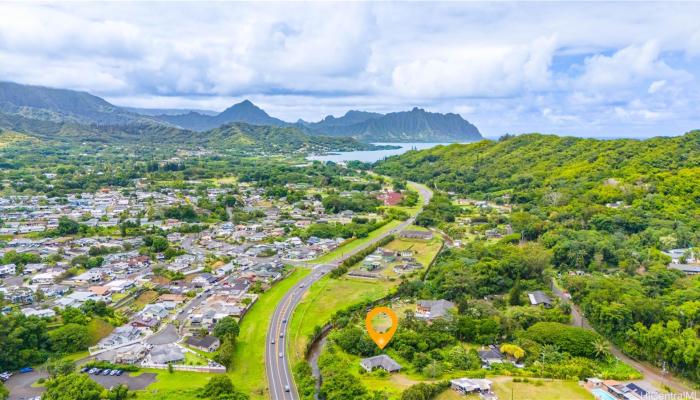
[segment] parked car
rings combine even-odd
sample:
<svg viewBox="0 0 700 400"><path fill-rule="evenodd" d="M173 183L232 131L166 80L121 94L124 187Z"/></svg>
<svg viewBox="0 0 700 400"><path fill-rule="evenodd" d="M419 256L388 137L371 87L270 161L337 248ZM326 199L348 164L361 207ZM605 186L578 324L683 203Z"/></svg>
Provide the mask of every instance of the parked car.
<svg viewBox="0 0 700 400"><path fill-rule="evenodd" d="M33 368L31 367L24 367L19 370L20 373L28 373L33 371Z"/></svg>
<svg viewBox="0 0 700 400"><path fill-rule="evenodd" d="M95 368L93 372L94 375L99 375L102 371L103 370L99 368Z"/></svg>
<svg viewBox="0 0 700 400"><path fill-rule="evenodd" d="M4 373L0 373L0 381L5 382L13 375L11 372L2 372Z"/></svg>
<svg viewBox="0 0 700 400"><path fill-rule="evenodd" d="M112 376L116 376L119 371L120 370L112 370L110 374Z"/></svg>
<svg viewBox="0 0 700 400"><path fill-rule="evenodd" d="M103 373L101 374L106 376L110 374L112 370L110 369L106 369L102 372Z"/></svg>
<svg viewBox="0 0 700 400"><path fill-rule="evenodd" d="M124 371L122 370L117 370L117 374L115 375L120 376L122 375Z"/></svg>
<svg viewBox="0 0 700 400"><path fill-rule="evenodd" d="M81 373L85 373L89 371L89 368L85 367L80 370Z"/></svg>

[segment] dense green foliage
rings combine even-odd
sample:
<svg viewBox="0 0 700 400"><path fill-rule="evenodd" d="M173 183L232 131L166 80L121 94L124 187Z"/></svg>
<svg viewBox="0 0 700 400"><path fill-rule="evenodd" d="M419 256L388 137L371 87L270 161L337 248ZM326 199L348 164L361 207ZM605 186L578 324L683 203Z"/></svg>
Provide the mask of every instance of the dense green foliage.
<svg viewBox="0 0 700 400"><path fill-rule="evenodd" d="M560 351L568 353L573 356L580 356L590 358L596 357L596 342L601 340L600 336L593 332L582 328L570 326L554 322L539 322L527 329L522 335L523 339L531 340L542 345L549 345L556 346Z"/></svg>
<svg viewBox="0 0 700 400"><path fill-rule="evenodd" d="M607 276L573 277L568 279L568 287L574 299L580 303L590 322L601 332L633 356L653 362L664 360L670 369L682 373L695 380L700 380L700 339L697 334L697 327L700 322L700 281L696 278L687 278L675 271L657 268L642 276Z"/></svg>
<svg viewBox="0 0 700 400"><path fill-rule="evenodd" d="M450 383L446 381L433 384L420 383L410 387L403 392L401 396L401 400L432 400L449 387Z"/></svg>
<svg viewBox="0 0 700 400"><path fill-rule="evenodd" d="M47 332L46 321L36 317L26 317L22 314L12 314L8 315L0 315L0 370L15 370L27 366L38 364L46 361L50 352L50 344Z"/></svg>
<svg viewBox="0 0 700 400"><path fill-rule="evenodd" d="M593 274L568 279L567 287L597 330L633 356L669 367L699 381L700 344L695 323L698 279L665 269L669 259L658 251L700 246L700 131L695 131L680 137L640 140L601 140L548 136L534 134L464 145L442 146L423 151L414 151L377 163L377 172L424 183L465 197L512 205L507 221L518 236L501 243L534 242L524 245L535 252L522 255L503 252L504 247L482 251L479 245L469 246L463 252L447 252L430 272L425 283L405 283L401 289L404 293L442 296L459 301L462 296L477 297L508 292L509 304L517 304L523 290L547 283L548 277L543 272L550 267L559 272L576 271ZM434 210L425 210L421 224L446 226L454 216L449 202L435 200ZM560 367L573 375L586 372L585 361L574 368ZM537 325L542 338L555 329L551 326ZM565 322L552 318L538 321ZM532 326L532 319L520 328ZM439 211L438 203L447 211Z"/></svg>
<svg viewBox="0 0 700 400"><path fill-rule="evenodd" d="M213 400L246 400L250 397L246 394L236 390L230 377L226 375L216 375L210 379L202 390L198 397Z"/></svg>

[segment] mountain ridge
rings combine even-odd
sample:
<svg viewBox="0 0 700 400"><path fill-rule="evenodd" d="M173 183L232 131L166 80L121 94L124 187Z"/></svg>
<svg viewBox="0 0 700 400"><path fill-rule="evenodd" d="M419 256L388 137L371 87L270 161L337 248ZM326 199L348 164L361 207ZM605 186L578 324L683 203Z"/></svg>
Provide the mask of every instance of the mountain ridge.
<svg viewBox="0 0 700 400"><path fill-rule="evenodd" d="M317 122L299 121L291 124L271 116L261 108L246 99L229 107L216 115L193 110L180 114L175 114L170 110L160 114L150 109L130 109L118 106L88 92L29 85L0 81L0 113L6 114L5 119L12 115L13 123L32 124L18 118L62 124L67 123L86 125L125 125L136 124L146 126L161 125L199 132L208 131L229 123L244 123L263 126L294 127L309 135L318 136L348 137L364 142L467 142L483 139L478 129L459 115L451 113L446 114L429 112L421 108L384 114L352 109L340 117L328 116Z"/></svg>

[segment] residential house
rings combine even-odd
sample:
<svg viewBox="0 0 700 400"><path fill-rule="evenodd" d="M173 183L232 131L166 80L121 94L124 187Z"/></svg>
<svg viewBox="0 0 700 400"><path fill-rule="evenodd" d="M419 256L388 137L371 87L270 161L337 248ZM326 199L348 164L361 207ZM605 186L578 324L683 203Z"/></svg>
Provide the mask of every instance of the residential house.
<svg viewBox="0 0 700 400"><path fill-rule="evenodd" d="M16 264L13 263L9 263L11 264L0 265L0 277L8 276L9 275L16 275L16 268L17 268Z"/></svg>
<svg viewBox="0 0 700 400"><path fill-rule="evenodd" d="M380 355L363 359L360 362L360 366L368 372L372 372L375 368L380 368L390 373L397 372L401 370L401 365L399 364L389 356L383 354Z"/></svg>
<svg viewBox="0 0 700 400"><path fill-rule="evenodd" d="M404 230L399 235L401 238L419 240L429 240L433 238L433 233L429 231L411 230Z"/></svg>
<svg viewBox="0 0 700 400"><path fill-rule="evenodd" d="M130 325L125 325L115 328L109 335L98 342L97 346L102 349L114 347L123 345L127 343L132 342L140 338L143 332L139 329Z"/></svg>
<svg viewBox="0 0 700 400"><path fill-rule="evenodd" d="M220 340L214 336L208 335L203 337L193 336L189 337L186 342L188 345L197 349L208 352L214 352L219 348L220 344Z"/></svg>
<svg viewBox="0 0 700 400"><path fill-rule="evenodd" d="M493 394L492 389L492 381L485 379L480 379L461 378L457 379L450 380L452 390L464 395L473 394Z"/></svg>
<svg viewBox="0 0 700 400"><path fill-rule="evenodd" d="M376 198L384 203L385 206L392 206L396 205L400 203L403 197L401 193L390 191L386 191L379 194Z"/></svg>
<svg viewBox="0 0 700 400"><path fill-rule="evenodd" d="M0 287L0 291L4 292L4 299L9 302L15 304L32 304L34 301L34 292L30 288L24 287L15 286L8 288Z"/></svg>
<svg viewBox="0 0 700 400"><path fill-rule="evenodd" d="M185 360L185 353L183 349L179 346L172 344L166 344L162 345L155 345L152 349L149 355L150 361L156 364L164 364L177 363Z"/></svg>
<svg viewBox="0 0 700 400"><path fill-rule="evenodd" d="M449 318L451 309L455 308L455 304L449 301L440 299L442 300L419 300L417 304L415 315L417 318L431 320L442 318Z"/></svg>
<svg viewBox="0 0 700 400"><path fill-rule="evenodd" d="M36 309L28 307L26 308L21 309L22 315L23 313L26 317L35 316L41 318L52 318L56 316L55 310L51 309Z"/></svg>
<svg viewBox="0 0 700 400"><path fill-rule="evenodd" d="M490 346L486 349L478 351L479 356L484 367L489 367L493 364L499 363L503 363L505 357L495 345L488 345Z"/></svg>
<svg viewBox="0 0 700 400"><path fill-rule="evenodd" d="M535 291L527 294L531 305L536 306L543 306L549 309L553 304L552 299L543 292L541 291Z"/></svg>

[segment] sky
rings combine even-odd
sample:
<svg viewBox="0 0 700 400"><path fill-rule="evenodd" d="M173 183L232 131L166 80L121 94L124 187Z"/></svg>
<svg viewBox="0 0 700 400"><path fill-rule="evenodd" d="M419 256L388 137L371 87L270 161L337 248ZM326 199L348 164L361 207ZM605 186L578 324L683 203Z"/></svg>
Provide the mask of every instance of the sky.
<svg viewBox="0 0 700 400"><path fill-rule="evenodd" d="M700 3L576 3L387 2L317 3L174 2L166 3L21 3L1 2L0 7L0 80L88 91L123 107L221 109L248 98L272 115L292 122L300 118L313 121L330 114L340 116L350 109L389 112L421 107L433 112L455 112L476 125L486 137L532 132L595 137L640 137L681 134L700 127Z"/></svg>

